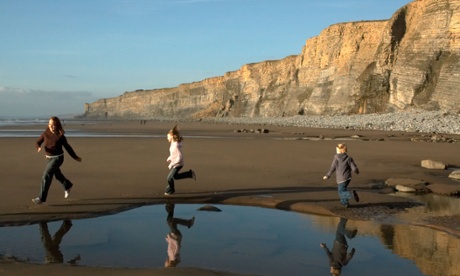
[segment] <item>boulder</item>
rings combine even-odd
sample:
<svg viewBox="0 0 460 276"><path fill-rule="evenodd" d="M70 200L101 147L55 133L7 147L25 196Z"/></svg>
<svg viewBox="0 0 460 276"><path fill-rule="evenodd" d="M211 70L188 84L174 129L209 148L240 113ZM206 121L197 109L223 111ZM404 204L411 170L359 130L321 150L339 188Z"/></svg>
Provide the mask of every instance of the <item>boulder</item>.
<svg viewBox="0 0 460 276"><path fill-rule="evenodd" d="M460 184L443 184L433 183L435 184L431 184L427 187L432 191L430 192L441 195L454 196L460 195Z"/></svg>
<svg viewBox="0 0 460 276"><path fill-rule="evenodd" d="M397 191L402 192L411 193L415 193L416 191L416 189L412 187L401 185L396 185L395 188Z"/></svg>
<svg viewBox="0 0 460 276"><path fill-rule="evenodd" d="M411 179L403 178L390 178L386 180L386 185L394 187L394 189L400 192L415 193L428 193L432 192L430 190L426 188L426 182L422 180Z"/></svg>
<svg viewBox="0 0 460 276"><path fill-rule="evenodd" d="M397 185L410 186L412 187L417 186L425 186L426 184L426 182L422 180L406 178L390 178L385 181L385 182L388 186L392 186L394 187Z"/></svg>
<svg viewBox="0 0 460 276"><path fill-rule="evenodd" d="M448 177L453 179L460 180L460 170L455 170L451 172Z"/></svg>
<svg viewBox="0 0 460 276"><path fill-rule="evenodd" d="M197 210L200 211L218 212L219 212L223 211L215 206L211 205L206 205L201 207Z"/></svg>
<svg viewBox="0 0 460 276"><path fill-rule="evenodd" d="M431 160L422 160L421 162L421 166L428 169L437 169L442 170L446 169L447 166L443 162Z"/></svg>

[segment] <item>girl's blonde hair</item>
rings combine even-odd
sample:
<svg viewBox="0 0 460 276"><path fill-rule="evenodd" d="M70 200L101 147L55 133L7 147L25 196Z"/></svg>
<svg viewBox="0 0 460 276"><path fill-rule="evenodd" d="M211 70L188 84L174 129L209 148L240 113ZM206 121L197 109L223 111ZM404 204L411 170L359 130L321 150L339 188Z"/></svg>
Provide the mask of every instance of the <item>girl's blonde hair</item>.
<svg viewBox="0 0 460 276"><path fill-rule="evenodd" d="M181 136L178 128L176 124L168 133L169 134L173 137L173 141L177 142L181 142L183 139L183 137Z"/></svg>
<svg viewBox="0 0 460 276"><path fill-rule="evenodd" d="M337 148L337 150L341 153L345 153L347 152L347 148L346 144L342 143L340 144L338 144L336 148Z"/></svg>

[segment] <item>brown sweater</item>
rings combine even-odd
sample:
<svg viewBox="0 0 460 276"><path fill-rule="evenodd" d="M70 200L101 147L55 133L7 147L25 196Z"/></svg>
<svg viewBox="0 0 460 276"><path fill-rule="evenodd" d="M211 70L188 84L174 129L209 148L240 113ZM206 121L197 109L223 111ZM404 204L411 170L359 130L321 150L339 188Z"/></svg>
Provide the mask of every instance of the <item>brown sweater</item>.
<svg viewBox="0 0 460 276"><path fill-rule="evenodd" d="M63 154L63 146L72 158L77 159L78 157L72 148L68 143L65 135L59 136L53 133L47 128L41 135L37 141L36 140L36 145L37 149L43 145L47 156L55 156Z"/></svg>

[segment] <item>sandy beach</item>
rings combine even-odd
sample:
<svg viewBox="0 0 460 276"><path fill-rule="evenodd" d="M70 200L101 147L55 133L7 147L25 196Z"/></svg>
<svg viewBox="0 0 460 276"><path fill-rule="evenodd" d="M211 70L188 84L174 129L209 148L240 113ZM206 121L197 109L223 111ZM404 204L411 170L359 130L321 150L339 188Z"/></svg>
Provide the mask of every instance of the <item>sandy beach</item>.
<svg viewBox="0 0 460 276"><path fill-rule="evenodd" d="M410 138L421 137L421 133L322 129L287 127L216 124L193 122L179 124L184 140L183 151L185 158L184 170L195 169L198 180L181 180L176 183L176 195L164 196L167 172L168 145L165 135L175 122L149 122L143 125L138 122L113 122L83 123L66 122L68 141L83 160L80 164L66 154L62 171L74 184L70 198L64 199L62 187L54 180L46 203L37 206L30 200L38 195L41 177L45 164L43 153L36 153L34 142L39 137L0 138L2 147L0 180L0 191L3 195L0 204L0 224L4 226L30 224L43 220L75 219L98 216L145 204L161 204L169 201L180 203L213 203L258 206L315 214L346 217L352 219L370 219L397 216L408 224L427 225L459 236L460 223L458 217L427 218L422 216L398 216L401 212L417 203L402 197L388 196L391 189L380 185L390 178L419 179L429 183L458 187L459 183L447 177L452 170L428 170L420 166L421 160L428 159L441 161L452 167L460 166L456 152L460 145L453 143L412 142ZM350 188L359 191L360 203L351 202L351 207L347 209L341 207L337 195L335 177L323 181L322 177L328 170L335 151L335 145L342 142L346 143L361 172L353 178ZM89 275L113 275L114 269L78 267L55 265L50 266L19 263L11 260L2 260L0 272L7 273L20 272L25 275L38 272L52 275L64 272L69 275L85 273ZM173 270L159 269L154 271L154 275L171 275L183 272L193 275L232 275L227 273L181 268ZM72 131L111 134L116 136L72 137ZM116 269L116 275L132 274L132 270ZM138 275L152 274L152 270L135 270ZM26 127L33 130L44 130L44 125ZM261 128L267 129L268 133L251 132Z"/></svg>

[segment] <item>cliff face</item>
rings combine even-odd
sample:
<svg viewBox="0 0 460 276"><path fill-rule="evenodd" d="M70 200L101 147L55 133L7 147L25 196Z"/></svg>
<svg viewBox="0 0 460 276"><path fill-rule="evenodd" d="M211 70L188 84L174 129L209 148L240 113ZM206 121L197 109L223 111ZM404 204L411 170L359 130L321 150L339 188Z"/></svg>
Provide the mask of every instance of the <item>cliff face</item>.
<svg viewBox="0 0 460 276"><path fill-rule="evenodd" d="M203 117L225 116L244 117L275 117L302 114L358 114L400 110L411 107L429 110L439 109L458 112L460 108L460 93L456 92L460 84L460 0L416 0L396 12L390 20L353 22L333 25L322 31L319 36L308 39L300 54L279 60L244 65L240 69L221 76L181 85L174 88L127 92L118 97L100 100L86 105L84 118L120 118Z"/></svg>

